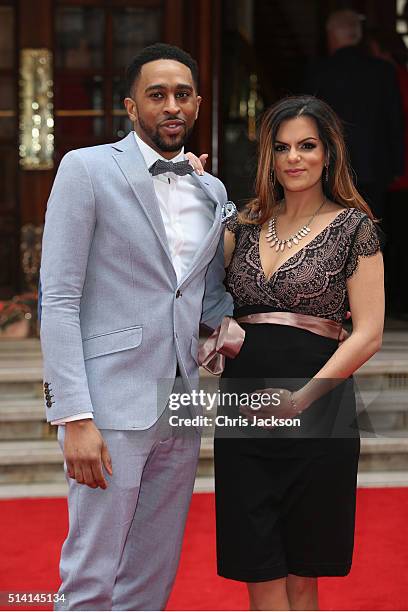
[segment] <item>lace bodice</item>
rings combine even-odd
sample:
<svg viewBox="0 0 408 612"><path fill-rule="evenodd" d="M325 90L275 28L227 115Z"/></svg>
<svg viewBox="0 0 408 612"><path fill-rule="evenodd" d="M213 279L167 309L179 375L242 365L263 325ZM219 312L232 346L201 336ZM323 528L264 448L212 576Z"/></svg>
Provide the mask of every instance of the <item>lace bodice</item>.
<svg viewBox="0 0 408 612"><path fill-rule="evenodd" d="M310 242L281 265L269 279L266 278L261 265L259 250L260 225L239 224L235 218L227 223L227 227L235 233L236 243L234 254L227 270L226 285L233 298L236 312L247 306L263 305L268 309L313 315L341 322L349 308L346 282L357 269L359 258L373 255L379 251L380 245L376 226L366 214L354 208L344 210Z"/></svg>

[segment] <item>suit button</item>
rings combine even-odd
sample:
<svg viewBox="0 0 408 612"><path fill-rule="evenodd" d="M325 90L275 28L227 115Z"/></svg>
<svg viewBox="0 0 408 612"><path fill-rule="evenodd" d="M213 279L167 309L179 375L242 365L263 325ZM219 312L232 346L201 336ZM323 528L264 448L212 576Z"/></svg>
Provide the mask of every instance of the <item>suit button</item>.
<svg viewBox="0 0 408 612"><path fill-rule="evenodd" d="M47 401L46 405L49 409L52 405L52 402L51 401Z"/></svg>
<svg viewBox="0 0 408 612"><path fill-rule="evenodd" d="M180 290L178 289L176 293L176 298L178 298L182 296L182 294Z"/></svg>
<svg viewBox="0 0 408 612"><path fill-rule="evenodd" d="M45 381L44 386L45 389L49 387L49 383L47 381L46 383Z"/></svg>
<svg viewBox="0 0 408 612"><path fill-rule="evenodd" d="M49 401L51 400L51 396L48 394L46 394L45 397L46 400Z"/></svg>

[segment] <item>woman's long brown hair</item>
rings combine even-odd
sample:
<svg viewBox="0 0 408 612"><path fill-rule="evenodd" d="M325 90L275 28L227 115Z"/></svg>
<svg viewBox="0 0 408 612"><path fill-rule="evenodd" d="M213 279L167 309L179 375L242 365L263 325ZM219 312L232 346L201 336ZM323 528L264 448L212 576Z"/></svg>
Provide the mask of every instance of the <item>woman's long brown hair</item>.
<svg viewBox="0 0 408 612"><path fill-rule="evenodd" d="M327 198L347 208L356 208L367 214L370 218L374 219L372 211L354 185L350 168L340 120L331 108L323 101L312 96L296 96L282 99L267 110L261 122L259 144L259 156L257 173L255 185L255 198L249 202L240 217L244 223L263 224L273 215L275 208L283 196L283 189L277 181L274 171L274 146L279 128L284 121L303 116L311 117L316 123L320 138L324 146L326 157L329 161L327 182L322 178L322 188Z"/></svg>

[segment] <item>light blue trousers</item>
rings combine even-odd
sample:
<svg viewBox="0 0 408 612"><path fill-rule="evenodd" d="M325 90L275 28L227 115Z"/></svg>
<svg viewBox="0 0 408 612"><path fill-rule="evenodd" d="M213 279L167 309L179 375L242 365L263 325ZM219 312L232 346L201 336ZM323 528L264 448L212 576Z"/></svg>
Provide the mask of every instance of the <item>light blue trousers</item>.
<svg viewBox="0 0 408 612"><path fill-rule="evenodd" d="M169 413L167 409L154 426L144 431L101 430L112 458L113 476L108 478L108 489L93 489L68 478L69 533L62 549L60 565L61 585L59 594L64 593L66 601L56 604L55 610L163 610L170 594L178 566L185 523L193 489L200 447L200 435L191 429L185 436L176 435L168 423ZM65 427L60 425L58 435L59 443L63 449Z"/></svg>

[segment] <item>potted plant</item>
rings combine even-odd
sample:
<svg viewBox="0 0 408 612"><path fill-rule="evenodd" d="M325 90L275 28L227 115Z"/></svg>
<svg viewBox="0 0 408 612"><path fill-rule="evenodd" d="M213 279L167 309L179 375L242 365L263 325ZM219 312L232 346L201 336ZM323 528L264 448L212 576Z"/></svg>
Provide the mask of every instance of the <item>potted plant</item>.
<svg viewBox="0 0 408 612"><path fill-rule="evenodd" d="M29 336L37 299L37 293L28 293L15 296L10 300L6 301L0 301L0 338L14 338L16 339L25 338Z"/></svg>

